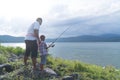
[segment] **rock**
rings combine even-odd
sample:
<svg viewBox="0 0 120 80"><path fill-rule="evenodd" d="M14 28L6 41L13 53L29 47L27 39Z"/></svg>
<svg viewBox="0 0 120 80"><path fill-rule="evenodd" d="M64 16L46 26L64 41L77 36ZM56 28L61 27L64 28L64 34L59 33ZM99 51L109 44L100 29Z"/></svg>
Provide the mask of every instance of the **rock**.
<svg viewBox="0 0 120 80"><path fill-rule="evenodd" d="M18 60L19 59L9 58L8 57L8 62L14 62Z"/></svg>
<svg viewBox="0 0 120 80"><path fill-rule="evenodd" d="M80 75L76 74L72 74L69 76L72 76L74 80L78 79L78 76Z"/></svg>
<svg viewBox="0 0 120 80"><path fill-rule="evenodd" d="M11 65L7 64L3 64L1 65L0 66L0 70L3 70L4 67L6 72L10 72L13 71L13 67Z"/></svg>
<svg viewBox="0 0 120 80"><path fill-rule="evenodd" d="M44 68L44 73L50 76L57 76L56 72L50 68L46 67L48 68ZM38 64L36 65L38 70L40 71L39 68L40 68L40 64L36 63Z"/></svg>
<svg viewBox="0 0 120 80"><path fill-rule="evenodd" d="M64 80L78 80L78 74L72 74L68 76L65 76L61 79Z"/></svg>
<svg viewBox="0 0 120 80"><path fill-rule="evenodd" d="M49 68L45 68L43 71L39 70L33 70L31 71L31 75L35 77L48 78L49 78L49 79L57 76L56 72Z"/></svg>
<svg viewBox="0 0 120 80"><path fill-rule="evenodd" d="M12 53L10 53L10 57L8 59L9 62L13 62L18 60L18 56Z"/></svg>
<svg viewBox="0 0 120 80"><path fill-rule="evenodd" d="M19 54L18 59L23 59L24 57L24 55L20 55Z"/></svg>
<svg viewBox="0 0 120 80"><path fill-rule="evenodd" d="M71 76L65 76L61 79L64 80L73 80L75 79Z"/></svg>
<svg viewBox="0 0 120 80"><path fill-rule="evenodd" d="M57 76L56 72L49 68L46 68L44 69L47 74L51 76Z"/></svg>
<svg viewBox="0 0 120 80"><path fill-rule="evenodd" d="M11 57L14 58L18 58L18 56L12 53L11 52Z"/></svg>

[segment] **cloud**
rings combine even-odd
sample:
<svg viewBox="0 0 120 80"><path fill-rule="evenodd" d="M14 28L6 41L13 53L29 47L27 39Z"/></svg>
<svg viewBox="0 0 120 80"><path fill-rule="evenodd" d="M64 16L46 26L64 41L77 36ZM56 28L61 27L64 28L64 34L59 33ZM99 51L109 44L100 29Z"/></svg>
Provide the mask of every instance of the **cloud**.
<svg viewBox="0 0 120 80"><path fill-rule="evenodd" d="M109 14L93 17L94 16L90 17L76 17L68 19L60 20L57 21L50 25L54 28L55 28L53 32L54 33L60 34L63 31L69 26L71 26L71 28L62 36L65 37L73 36L84 35L97 35L107 33L113 33L120 34L119 31L120 29L119 24L120 26L119 20L120 22L120 11L117 11Z"/></svg>
<svg viewBox="0 0 120 80"><path fill-rule="evenodd" d="M51 20L53 21L46 21L48 20L43 21L43 23L40 28L40 34L44 34L48 37L46 38L54 38L59 36L64 30L70 26L71 26L70 29L65 32L62 36L63 37L77 36L82 35L95 35L107 33L115 33L120 34L119 31L120 29L119 24L120 26L119 20L120 22L120 11L117 11L109 14L98 16L92 17L94 16L80 17L81 16L75 17L77 16L70 18L64 19L58 20L58 19L55 21ZM9 21L8 21L3 18L1 18L1 23L0 27L1 27L2 34L8 34L18 36L24 36L26 33L27 29L34 20L33 21L27 20L23 20L23 18L14 18Z"/></svg>
<svg viewBox="0 0 120 80"><path fill-rule="evenodd" d="M83 35L94 35L106 33L119 33L120 27L119 29L120 13L120 1L118 0L99 0L101 1L95 0L52 0L54 1L46 0L30 0L28 4L28 1L26 0L19 0L21 1L14 0L10 1L5 0L1 1L0 2L0 8L1 12L0 19L0 29L1 27L0 35L5 34L7 34L15 36L25 36L27 29L35 20L39 16L43 18L43 23L41 26L40 30L40 34L44 34L49 38L57 37L60 34L68 27L71 26L71 28L67 31L65 33L62 37L76 36Z"/></svg>
<svg viewBox="0 0 120 80"><path fill-rule="evenodd" d="M25 29L29 26L27 25L31 25L28 23L32 21L29 20L26 20L22 18L14 18L10 20L8 20L4 18L3 17L2 21L0 21L1 22L0 25L1 30L0 35L9 35L20 36L24 36L27 29Z"/></svg>

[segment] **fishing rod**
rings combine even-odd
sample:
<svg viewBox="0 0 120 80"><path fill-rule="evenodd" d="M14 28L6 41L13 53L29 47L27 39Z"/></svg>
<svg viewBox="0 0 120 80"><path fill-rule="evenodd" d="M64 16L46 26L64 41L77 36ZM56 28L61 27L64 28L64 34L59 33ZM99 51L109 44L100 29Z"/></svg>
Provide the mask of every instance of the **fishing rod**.
<svg viewBox="0 0 120 80"><path fill-rule="evenodd" d="M67 27L56 39L47 47L54 47L56 45L54 43L67 31L71 26Z"/></svg>

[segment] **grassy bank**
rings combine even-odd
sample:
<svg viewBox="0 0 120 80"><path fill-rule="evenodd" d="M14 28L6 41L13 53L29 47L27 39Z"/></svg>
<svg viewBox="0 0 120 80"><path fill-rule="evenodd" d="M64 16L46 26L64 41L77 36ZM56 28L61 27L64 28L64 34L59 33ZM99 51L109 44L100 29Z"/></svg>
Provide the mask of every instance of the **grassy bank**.
<svg viewBox="0 0 120 80"><path fill-rule="evenodd" d="M66 75L74 74L75 73L79 74L79 79L82 80L120 80L120 70L116 70L115 68L111 66L106 66L104 69L103 67L91 64L88 64L78 61L65 60L60 58L55 58L51 56L48 56L47 60L47 64L46 67L50 67L52 69L61 77L65 76ZM24 53L24 50L22 48L18 47L14 48L12 47L8 47L0 46L0 64L2 64L6 63L10 64L14 67L14 71L9 73L6 77L7 80L18 80L18 78L20 78L19 80L24 80L24 77L27 77L27 80L35 80L24 75L19 75L21 76L16 75L17 71L19 71L20 68L24 66L22 66L23 62L23 59L20 59L13 62L9 62L8 59L11 55L11 53L13 53L19 56L20 55ZM31 66L32 64L30 58L29 61L28 61ZM52 80L60 80L56 78L54 79ZM40 61L39 59L41 58L38 58L38 61ZM28 68L29 68L28 70L30 69L30 65ZM35 79L38 80L42 80L40 79ZM29 72L26 73L29 74ZM43 80L48 80L46 79L45 79ZM25 70L24 67L23 69Z"/></svg>

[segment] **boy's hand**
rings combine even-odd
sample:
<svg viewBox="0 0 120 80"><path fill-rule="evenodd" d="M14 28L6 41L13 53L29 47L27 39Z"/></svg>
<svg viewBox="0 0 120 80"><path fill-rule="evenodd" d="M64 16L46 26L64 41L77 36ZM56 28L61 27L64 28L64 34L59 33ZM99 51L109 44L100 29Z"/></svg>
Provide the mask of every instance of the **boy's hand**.
<svg viewBox="0 0 120 80"><path fill-rule="evenodd" d="M50 45L49 44L48 49L50 47L54 47L56 45L54 44Z"/></svg>

